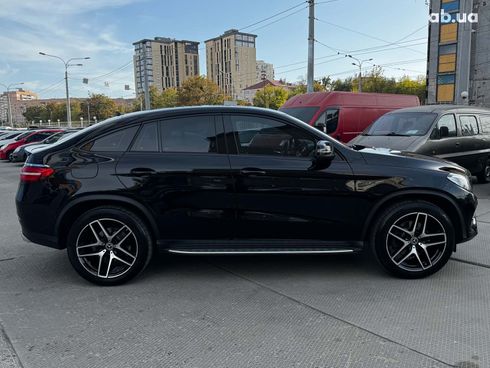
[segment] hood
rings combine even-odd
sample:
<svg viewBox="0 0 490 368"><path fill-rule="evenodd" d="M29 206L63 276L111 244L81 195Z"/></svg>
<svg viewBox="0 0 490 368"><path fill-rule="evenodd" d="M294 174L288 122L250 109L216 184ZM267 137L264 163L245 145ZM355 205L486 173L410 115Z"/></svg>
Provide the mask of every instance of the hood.
<svg viewBox="0 0 490 368"><path fill-rule="evenodd" d="M424 139L424 136L368 136L360 135L355 138L349 142L349 146L350 145L356 144L368 147L380 147L403 151L408 150L412 146L416 145L417 142Z"/></svg>
<svg viewBox="0 0 490 368"><path fill-rule="evenodd" d="M407 167L417 169L434 170L452 172L458 172L470 176L470 173L466 169L459 165L452 162L437 158L413 153L387 149L383 148L366 148L359 151L364 157L368 164L382 165L386 166Z"/></svg>
<svg viewBox="0 0 490 368"><path fill-rule="evenodd" d="M0 146L1 146L15 142L15 139L10 139L6 140L0 140Z"/></svg>

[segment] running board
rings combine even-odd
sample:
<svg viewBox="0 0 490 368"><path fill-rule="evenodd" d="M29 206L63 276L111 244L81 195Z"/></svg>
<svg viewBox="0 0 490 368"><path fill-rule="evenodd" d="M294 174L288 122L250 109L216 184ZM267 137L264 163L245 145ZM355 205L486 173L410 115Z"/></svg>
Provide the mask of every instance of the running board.
<svg viewBox="0 0 490 368"><path fill-rule="evenodd" d="M356 251L353 249L287 249L269 249L265 248L263 249L166 249L170 253L182 254L203 255L219 255L242 254L333 254L352 253Z"/></svg>

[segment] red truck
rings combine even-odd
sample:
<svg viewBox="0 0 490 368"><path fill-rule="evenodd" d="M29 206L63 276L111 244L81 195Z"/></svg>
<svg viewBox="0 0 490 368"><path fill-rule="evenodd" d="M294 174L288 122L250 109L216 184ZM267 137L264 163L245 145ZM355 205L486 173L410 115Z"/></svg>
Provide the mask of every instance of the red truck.
<svg viewBox="0 0 490 368"><path fill-rule="evenodd" d="M295 96L288 100L279 110L297 118L325 132L340 141L346 143L353 139L378 118L388 112L401 108L419 106L420 102L417 96L396 94L366 93L358 93L334 91L335 92L315 92Z"/></svg>

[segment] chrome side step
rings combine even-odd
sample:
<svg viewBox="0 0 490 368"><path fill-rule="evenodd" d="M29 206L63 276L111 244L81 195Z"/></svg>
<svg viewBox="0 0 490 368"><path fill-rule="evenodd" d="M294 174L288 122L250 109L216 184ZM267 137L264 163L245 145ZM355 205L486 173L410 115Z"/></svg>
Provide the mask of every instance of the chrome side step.
<svg viewBox="0 0 490 368"><path fill-rule="evenodd" d="M352 249L310 249L312 250L305 249L303 250L299 249L295 250L289 249L279 250L281 249L266 249L262 250L258 249L257 250L243 249L232 249L228 250L218 249L214 250L210 249L209 250L187 249L166 249L170 253L180 254L205 255L215 255L246 254L333 254L352 253L355 251Z"/></svg>

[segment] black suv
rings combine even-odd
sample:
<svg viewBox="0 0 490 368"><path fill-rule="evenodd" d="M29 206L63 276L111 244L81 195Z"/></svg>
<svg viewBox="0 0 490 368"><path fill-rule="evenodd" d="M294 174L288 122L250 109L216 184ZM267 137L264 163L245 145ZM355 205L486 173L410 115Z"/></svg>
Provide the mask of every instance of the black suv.
<svg viewBox="0 0 490 368"><path fill-rule="evenodd" d="M423 156L373 149L357 151L342 144L316 129L286 114L264 109L216 106L167 109L129 114L102 122L31 155L22 170L16 202L23 233L30 241L60 249L67 248L70 261L81 276L94 283L112 285L127 281L143 270L157 247L172 253L195 254L347 253L370 249L381 265L395 276L414 278L430 275L444 266L458 243L465 242L476 235L477 229L474 213L477 205L466 170L456 164Z"/></svg>

